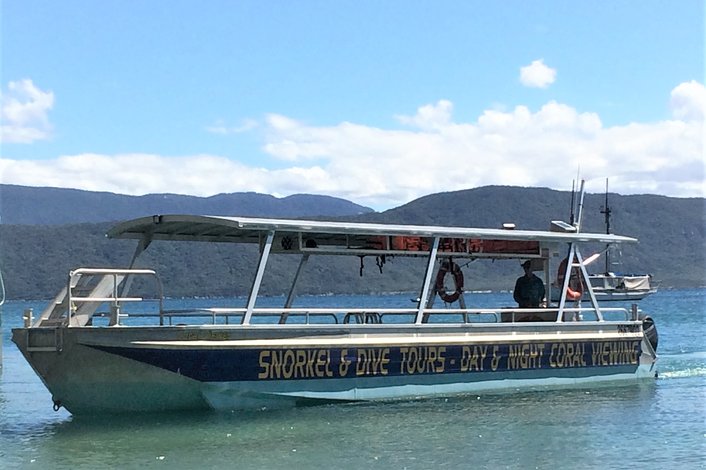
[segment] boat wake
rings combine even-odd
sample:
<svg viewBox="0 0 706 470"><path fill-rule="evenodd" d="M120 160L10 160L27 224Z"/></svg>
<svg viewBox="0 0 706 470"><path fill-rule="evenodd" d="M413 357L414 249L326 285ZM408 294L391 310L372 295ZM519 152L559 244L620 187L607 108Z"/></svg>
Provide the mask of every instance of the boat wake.
<svg viewBox="0 0 706 470"><path fill-rule="evenodd" d="M688 378L689 377L706 377L706 351L696 351L682 354L672 354L659 356L661 363L659 377L661 379Z"/></svg>
<svg viewBox="0 0 706 470"><path fill-rule="evenodd" d="M681 370L669 371L660 372L658 379L674 379L696 377L706 377L706 367L697 367L693 368L689 368Z"/></svg>

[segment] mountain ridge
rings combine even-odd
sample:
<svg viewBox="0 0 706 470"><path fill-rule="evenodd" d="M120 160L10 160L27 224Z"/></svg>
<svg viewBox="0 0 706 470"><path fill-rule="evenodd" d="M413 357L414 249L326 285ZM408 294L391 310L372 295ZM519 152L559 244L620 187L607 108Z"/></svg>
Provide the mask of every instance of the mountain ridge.
<svg viewBox="0 0 706 470"><path fill-rule="evenodd" d="M5 224L20 225L57 225L71 223L96 223L129 219L149 214L169 213L256 216L267 214L272 217L310 217L355 215L374 211L368 208L343 199L324 195L296 194L280 198L270 195L252 192L225 193L204 197L165 193L136 196L104 192L62 188L21 186L2 184L0 188L0 221Z"/></svg>
<svg viewBox="0 0 706 470"><path fill-rule="evenodd" d="M702 198L675 198L657 195L622 195L610 193L609 200L612 212L612 233L637 237L640 244L625 246L622 251L621 272L650 273L661 288L706 286L706 201ZM65 283L67 272L80 266L101 266L124 267L134 249L134 243L128 240L107 240L104 235L113 223L105 221L100 223L60 224L0 224L0 266L5 274L8 298L33 299L51 297ZM551 220L569 220L570 192L539 188L499 187L495 186L440 193L425 196L387 211L358 214L343 211L335 215L305 216L311 218L361 222L441 225L496 228L507 222L515 223L517 229L546 230ZM254 247L223 246L228 244L182 244L156 241L141 260L141 267L152 267L162 274L165 286L171 286L166 295L176 297L245 295L251 281L250 268L257 265ZM389 260L384 274L379 272L373 261L366 260L365 278L359 275L362 260L336 256L334 260L310 260L308 267L324 278L325 283L304 277L300 286L300 293L371 293L371 288L364 282L373 277L375 293L418 289L419 273L406 259ZM500 262L487 268L475 262L466 283L469 289L510 289L519 270L515 264ZM606 194L586 194L583 208L583 231L605 232L602 211ZM285 294L291 279L287 273L297 267L294 258L277 262L274 276L265 280L264 292L273 295ZM260 212L248 215L260 217L295 217L267 212L268 205L261 205ZM149 211L154 207L132 207L139 217L166 211ZM311 215L316 209L310 206L305 208ZM299 202L306 205L309 199L303 198Z"/></svg>

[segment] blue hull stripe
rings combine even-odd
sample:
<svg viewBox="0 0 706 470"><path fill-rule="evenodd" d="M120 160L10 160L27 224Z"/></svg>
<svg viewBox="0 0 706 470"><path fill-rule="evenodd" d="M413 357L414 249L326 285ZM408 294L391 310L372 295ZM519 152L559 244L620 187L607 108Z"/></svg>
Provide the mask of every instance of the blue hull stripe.
<svg viewBox="0 0 706 470"><path fill-rule="evenodd" d="M89 347L158 367L203 382L310 380L354 378L429 376L445 374L527 371L541 371L541 376L585 375L589 369L601 370L600 375L626 370L635 371L639 364L641 351L640 340L631 339L626 340L561 342L529 342L488 345L484 344L418 346L395 346L316 348L250 348L214 349L119 347L91 345Z"/></svg>

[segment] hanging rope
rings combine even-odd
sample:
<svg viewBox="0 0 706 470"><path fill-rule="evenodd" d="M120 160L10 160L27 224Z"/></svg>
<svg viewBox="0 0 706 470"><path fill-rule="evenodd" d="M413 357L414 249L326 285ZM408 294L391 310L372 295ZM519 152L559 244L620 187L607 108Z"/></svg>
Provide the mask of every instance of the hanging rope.
<svg viewBox="0 0 706 470"><path fill-rule="evenodd" d="M2 274L2 272L0 269L0 306L2 306L5 302L6 298L6 294L4 282Z"/></svg>

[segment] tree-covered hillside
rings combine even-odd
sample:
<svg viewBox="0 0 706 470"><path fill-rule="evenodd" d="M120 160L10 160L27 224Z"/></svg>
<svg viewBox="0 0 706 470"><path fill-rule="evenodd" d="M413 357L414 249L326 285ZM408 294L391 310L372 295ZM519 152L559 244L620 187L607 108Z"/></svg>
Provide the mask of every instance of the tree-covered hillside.
<svg viewBox="0 0 706 470"><path fill-rule="evenodd" d="M623 196L611 194L610 204L613 211L612 232L639 238L640 244L624 248L620 269L624 272L650 272L662 288L700 286L706 285L706 216L704 198L683 199L649 195ZM104 235L111 223L96 224L30 225L0 225L0 260L9 299L42 299L51 297L65 284L68 271L77 267L127 266L135 246L133 241L106 239ZM506 187L486 187L476 189L431 195L389 211L345 218L351 220L396 223L497 227L506 222L514 222L519 229L547 229L550 220L569 219L570 193L545 189ZM244 295L249 288L256 265L256 254L252 248L221 244L155 242L140 260L140 266L157 269L164 283L166 295L175 297L200 295L219 296ZM301 293L341 293L406 291L415 292L425 263L420 259L388 259L381 274L373 257L365 257L363 275L359 276L360 260L356 257L313 257L300 282ZM478 261L464 267L467 289L511 289L515 278L522 273L516 263L507 261L485 262ZM263 289L268 294L286 294L298 261L297 257L282 256L273 258ZM605 202L603 194L588 194L584 202L584 230L604 232L602 209ZM596 262L594 270L602 270L601 262Z"/></svg>
<svg viewBox="0 0 706 470"><path fill-rule="evenodd" d="M346 200L327 196L300 194L279 198L270 195L254 193L242 193L220 194L209 197L201 197L172 194L152 194L141 196L131 196L111 193L59 188L40 188L11 185L0 185L0 219L4 224L43 225L54 225L74 223L94 223L123 220L153 214L197 214L284 217L309 217L355 215L373 211L372 209L358 205Z"/></svg>
<svg viewBox="0 0 706 470"><path fill-rule="evenodd" d="M702 198L676 198L654 195L635 195L625 196L609 193L608 200L611 211L611 232L639 238L639 245L624 247L620 265L612 268L627 273L652 273L663 286L706 286L706 200ZM474 189L429 195L389 211L361 216L364 220L394 223L409 223L487 227L498 227L507 222L515 224L518 229L541 230L548 229L550 220L568 221L570 217L571 193L540 188L501 187L490 186ZM605 194L587 194L583 201L582 231L605 232L604 216L601 212L605 206Z"/></svg>

